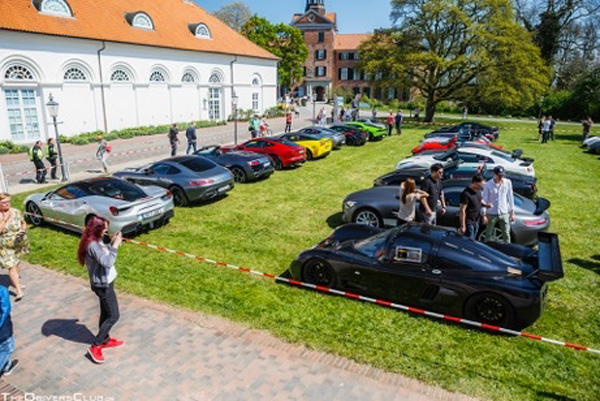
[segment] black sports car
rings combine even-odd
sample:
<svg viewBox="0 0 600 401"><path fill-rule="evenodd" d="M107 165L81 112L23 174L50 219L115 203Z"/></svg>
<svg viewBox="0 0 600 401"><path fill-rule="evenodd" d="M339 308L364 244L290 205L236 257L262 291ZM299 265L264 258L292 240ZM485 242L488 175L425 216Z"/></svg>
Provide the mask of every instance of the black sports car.
<svg viewBox="0 0 600 401"><path fill-rule="evenodd" d="M464 165L459 161L455 161L444 164L444 172L443 179L469 179L478 173L483 176L485 180L489 180L493 178L493 171L484 164L476 167L472 164ZM374 180L374 186L399 185L408 178L414 179L419 186L429 174L428 170L416 168L403 169L395 170L380 177ZM535 199L537 190L537 178L520 174L506 172L505 177L511 180L514 192L531 199Z"/></svg>
<svg viewBox="0 0 600 401"><path fill-rule="evenodd" d="M343 221L368 225L379 227L396 225L397 213L399 209L399 186L379 186L349 194L342 203ZM538 198L535 202L519 195L514 193L515 211L515 219L510 228L511 242L526 246L531 246L537 244L537 233L548 229L550 222L550 217L546 210L550 207L550 202L543 198ZM446 203L446 214L437 214L437 225L459 228L460 193L470 184L470 180L444 180L443 184ZM500 232L498 228L493 234L495 238L500 238ZM481 231L477 237L483 239ZM483 231L484 225L479 229Z"/></svg>
<svg viewBox="0 0 600 401"><path fill-rule="evenodd" d="M291 276L297 280L425 309L489 324L519 330L532 324L541 316L547 296L547 282L564 277L557 234L539 232L539 250L535 250L517 245L494 243L485 244L470 240L449 229L415 223L409 223L391 230L385 230L352 224L340 227L317 246L300 254L292 263L290 269Z"/></svg>
<svg viewBox="0 0 600 401"><path fill-rule="evenodd" d="M205 157L230 170L233 175L235 182L243 183L249 181L253 181L268 177L274 172L274 167L272 166L268 157L257 153L246 151L237 151L223 152L218 145L204 146L194 154Z"/></svg>
<svg viewBox="0 0 600 401"><path fill-rule="evenodd" d="M437 136L434 133L450 133L469 132L472 137L484 136L493 141L497 140L499 136L498 128L489 126L483 124L472 122L463 122L453 126L449 126L440 128L433 132L427 135Z"/></svg>
<svg viewBox="0 0 600 401"><path fill-rule="evenodd" d="M328 127L328 129L344 134L346 138L346 145L353 146L360 146L365 145L368 140L368 136L366 132L357 127L354 127L343 124L335 124Z"/></svg>

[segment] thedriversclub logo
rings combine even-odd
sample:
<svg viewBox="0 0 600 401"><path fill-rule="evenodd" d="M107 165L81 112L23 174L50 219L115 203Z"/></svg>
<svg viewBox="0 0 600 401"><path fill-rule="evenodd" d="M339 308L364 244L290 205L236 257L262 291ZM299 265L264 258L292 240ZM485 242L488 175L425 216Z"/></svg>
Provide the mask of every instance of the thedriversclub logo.
<svg viewBox="0 0 600 401"><path fill-rule="evenodd" d="M89 395L81 393L77 393L62 395L43 395L32 393L25 393L22 395L12 395L9 393L2 393L2 401L115 401L114 397L99 395Z"/></svg>

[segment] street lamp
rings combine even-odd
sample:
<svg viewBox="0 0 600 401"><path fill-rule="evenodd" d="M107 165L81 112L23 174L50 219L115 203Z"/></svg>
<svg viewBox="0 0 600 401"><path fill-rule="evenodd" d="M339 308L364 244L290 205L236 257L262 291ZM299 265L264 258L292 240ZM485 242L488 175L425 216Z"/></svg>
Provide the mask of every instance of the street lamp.
<svg viewBox="0 0 600 401"><path fill-rule="evenodd" d="M58 115L59 103L54 100L52 94L50 94L48 103L46 105L48 109L49 115L52 117L54 126L57 146L59 157L59 161L61 169L61 174L62 176L61 181L67 181L67 179L60 142L60 138L58 130L57 117Z"/></svg>
<svg viewBox="0 0 600 401"><path fill-rule="evenodd" d="M237 107L239 98L238 97L235 93L233 93L232 98L232 102L234 114L234 142L237 146L238 138L238 134L237 113Z"/></svg>

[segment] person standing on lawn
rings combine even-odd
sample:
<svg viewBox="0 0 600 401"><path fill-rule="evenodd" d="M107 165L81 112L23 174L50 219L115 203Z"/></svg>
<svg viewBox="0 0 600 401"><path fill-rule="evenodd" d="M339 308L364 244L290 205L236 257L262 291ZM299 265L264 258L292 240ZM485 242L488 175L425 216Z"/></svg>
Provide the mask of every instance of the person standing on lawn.
<svg viewBox="0 0 600 401"><path fill-rule="evenodd" d="M386 121L387 123L388 132L388 136L392 136L394 125L395 120L392 112L390 112L388 116Z"/></svg>
<svg viewBox="0 0 600 401"><path fill-rule="evenodd" d="M479 174L472 177L472 183L460 194L460 208L459 210L460 232L471 239L476 240L477 233L479 232L479 225L482 214L482 207L490 208L492 206L485 202L482 197L482 191L485 184L485 179Z"/></svg>
<svg viewBox="0 0 600 401"><path fill-rule="evenodd" d="M593 122L590 115L589 117L588 115L587 119L586 119L582 121L583 133L583 137L582 142L584 142L586 140L590 133Z"/></svg>
<svg viewBox="0 0 600 401"><path fill-rule="evenodd" d="M397 226L415 220L416 203L429 196L426 192L416 189L416 185L413 179L410 178L400 184L399 199L399 208L397 220Z"/></svg>
<svg viewBox="0 0 600 401"><path fill-rule="evenodd" d="M15 350L13 334L13 328L11 316L11 304L8 290L5 286L0 286L0 368L0 377L10 375L19 362L17 359L11 360L11 356Z"/></svg>
<svg viewBox="0 0 600 401"><path fill-rule="evenodd" d="M117 257L117 251L122 242L122 236L121 231L114 235L110 245L105 245L103 239L107 233L109 222L101 217L91 217L87 224L80 241L77 254L79 263L87 268L92 291L96 294L100 303L100 309L99 330L87 352L90 358L95 362L99 364L104 362L103 349L121 347L125 343L110 337L110 331L120 318L118 302L114 288L114 282L117 276L115 265Z"/></svg>
<svg viewBox="0 0 600 401"><path fill-rule="evenodd" d="M35 142L34 146L29 149L28 153L31 161L34 163L36 176L36 181L39 183L46 183L46 168L44 162L43 163L44 153L42 147L42 142L38 140Z"/></svg>
<svg viewBox="0 0 600 401"><path fill-rule="evenodd" d="M466 105L464 105L462 109L462 119L465 120L467 119L468 113L468 109Z"/></svg>
<svg viewBox="0 0 600 401"><path fill-rule="evenodd" d="M58 153L57 153L53 138L49 138L47 142L46 153L46 157L49 162L51 165L51 179L56 180L57 178L56 171L57 173L57 163Z"/></svg>
<svg viewBox="0 0 600 401"><path fill-rule="evenodd" d="M178 135L179 131L177 127L177 124L173 124L169 131L168 136L170 144L171 150L171 155L172 157L176 156L177 152L177 146L179 142Z"/></svg>
<svg viewBox="0 0 600 401"><path fill-rule="evenodd" d="M551 117L553 116L549 115L548 118L550 121L550 136L552 141L555 141L555 127L556 121Z"/></svg>
<svg viewBox="0 0 600 401"><path fill-rule="evenodd" d="M482 209L483 219L484 224L487 224L485 232L485 237L486 241L499 240L506 243L510 243L510 224L515 221L514 199L512 183L511 180L504 177L505 173L504 167L500 166L496 166L493 170L493 179L488 181L485 185L483 191L483 201L492 206L488 209ZM497 226L499 228L501 238L495 238L494 233Z"/></svg>
<svg viewBox="0 0 600 401"><path fill-rule="evenodd" d="M551 123L551 122L547 115L544 119L543 123L542 132L542 143L547 143L550 135Z"/></svg>
<svg viewBox="0 0 600 401"><path fill-rule="evenodd" d="M401 110L398 110L398 111L395 117L395 122L397 133L397 135L401 136L401 131L402 117Z"/></svg>
<svg viewBox="0 0 600 401"><path fill-rule="evenodd" d="M23 288L20 282L20 272L21 264L20 257L29 253L29 241L26 234L27 225L21 212L17 209L11 207L11 196L7 193L0 193L0 268L8 270L8 274L12 287L15 288L15 302L20 301L24 297Z"/></svg>
<svg viewBox="0 0 600 401"><path fill-rule="evenodd" d="M287 133L291 132L292 126L293 117L291 112L289 110L286 114L286 122L285 133Z"/></svg>
<svg viewBox="0 0 600 401"><path fill-rule="evenodd" d="M194 122L191 122L189 126L186 130L186 134L187 144L186 154L190 153L193 148L193 150L194 154L197 150L197 138L195 124Z"/></svg>
<svg viewBox="0 0 600 401"><path fill-rule="evenodd" d="M98 146L96 154L96 158L100 161L103 167L104 174L108 173L108 167L107 160L109 152L109 146L106 140L100 135L98 135L97 138Z"/></svg>
<svg viewBox="0 0 600 401"><path fill-rule="evenodd" d="M430 176L425 179L421 189L430 196L421 199L420 216L420 221L430 225L436 225L437 219L437 213L439 210L442 215L446 213L446 206L444 196L442 183L443 171L443 166L439 163L434 163L430 169Z"/></svg>

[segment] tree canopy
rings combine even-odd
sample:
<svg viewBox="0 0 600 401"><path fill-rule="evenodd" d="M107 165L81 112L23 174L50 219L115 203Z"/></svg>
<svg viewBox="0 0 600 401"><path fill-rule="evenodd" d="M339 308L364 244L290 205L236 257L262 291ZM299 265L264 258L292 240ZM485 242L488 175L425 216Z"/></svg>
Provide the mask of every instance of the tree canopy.
<svg viewBox="0 0 600 401"><path fill-rule="evenodd" d="M278 69L279 83L282 87L291 88L302 79L303 67L308 55L308 49L304 42L302 32L297 28L282 23L275 25L271 24L267 19L256 16L254 16L244 25L241 31L247 38L280 58Z"/></svg>
<svg viewBox="0 0 600 401"><path fill-rule="evenodd" d="M235 2L230 4L222 6L219 10L213 13L214 15L233 29L239 32L242 28L252 16L252 13L249 7L242 2Z"/></svg>
<svg viewBox="0 0 600 401"><path fill-rule="evenodd" d="M426 120L430 121L434 115L436 106L440 101L451 100L468 102L487 99L509 106L525 106L530 104L546 90L550 74L541 57L539 49L533 44L531 34L516 22L513 8L510 0L392 0L392 19L397 25L392 29L376 31L375 35L360 47L361 67L371 75L382 77L378 83L382 86L404 86L418 89L426 99Z"/></svg>

